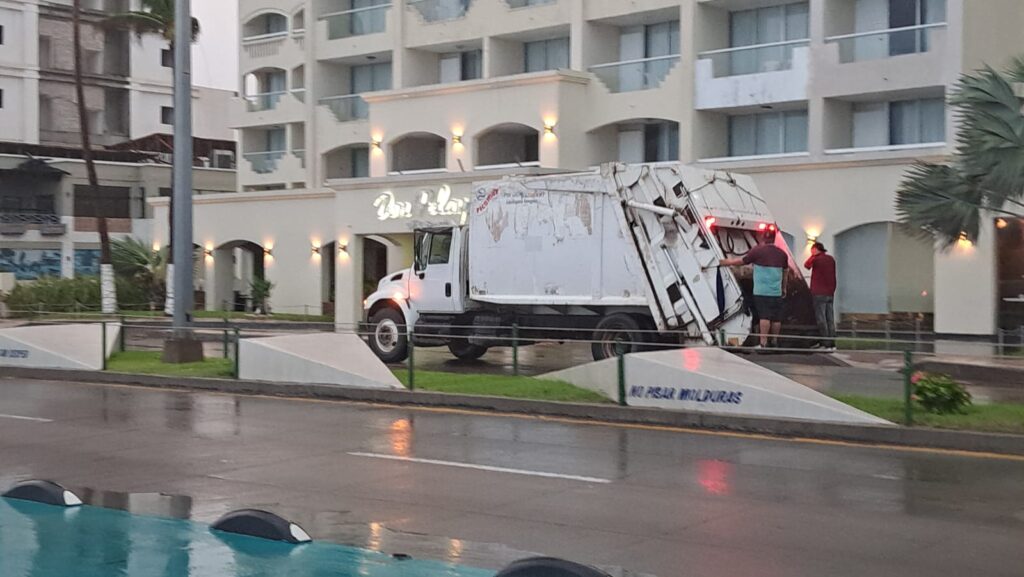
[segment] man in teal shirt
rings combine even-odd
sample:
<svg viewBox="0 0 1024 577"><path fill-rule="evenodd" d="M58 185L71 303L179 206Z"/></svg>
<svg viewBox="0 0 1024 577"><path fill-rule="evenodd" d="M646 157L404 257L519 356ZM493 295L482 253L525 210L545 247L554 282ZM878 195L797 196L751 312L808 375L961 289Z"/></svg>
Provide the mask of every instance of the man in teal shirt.
<svg viewBox="0 0 1024 577"><path fill-rule="evenodd" d="M775 245L776 235L775 230L768 230L762 236L759 244L742 257L720 260L720 266L753 265L754 294L754 307L759 319L760 348L768 347L770 336L775 345L781 332L784 311L784 284L789 261L787 253Z"/></svg>

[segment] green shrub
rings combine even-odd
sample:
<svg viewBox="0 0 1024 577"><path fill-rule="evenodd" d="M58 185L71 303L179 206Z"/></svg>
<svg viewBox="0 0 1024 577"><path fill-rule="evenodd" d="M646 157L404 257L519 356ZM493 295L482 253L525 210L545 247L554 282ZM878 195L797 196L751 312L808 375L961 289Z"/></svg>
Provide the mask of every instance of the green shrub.
<svg viewBox="0 0 1024 577"><path fill-rule="evenodd" d="M966 414L966 408L972 404L972 397L965 387L947 375L941 374L919 372L913 375L912 380L916 400L926 411L937 414Z"/></svg>
<svg viewBox="0 0 1024 577"><path fill-rule="evenodd" d="M20 283L3 299L13 315L40 312L62 313L92 311L99 311L101 302L100 280L95 277L80 277L71 279L57 278L44 278L28 283ZM151 306L148 287L142 286L130 279L116 278L116 288L119 307L124 310L148 310ZM161 303L151 303L157 307Z"/></svg>

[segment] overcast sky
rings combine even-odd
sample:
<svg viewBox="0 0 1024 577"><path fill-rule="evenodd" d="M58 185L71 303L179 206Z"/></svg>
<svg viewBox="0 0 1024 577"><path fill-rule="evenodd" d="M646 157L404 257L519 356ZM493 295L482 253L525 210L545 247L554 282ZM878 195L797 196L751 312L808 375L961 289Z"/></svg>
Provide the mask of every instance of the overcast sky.
<svg viewBox="0 0 1024 577"><path fill-rule="evenodd" d="M197 85L234 90L238 90L238 33L237 0L192 0L191 5L193 16L199 19L201 27L200 39L193 52L193 81Z"/></svg>

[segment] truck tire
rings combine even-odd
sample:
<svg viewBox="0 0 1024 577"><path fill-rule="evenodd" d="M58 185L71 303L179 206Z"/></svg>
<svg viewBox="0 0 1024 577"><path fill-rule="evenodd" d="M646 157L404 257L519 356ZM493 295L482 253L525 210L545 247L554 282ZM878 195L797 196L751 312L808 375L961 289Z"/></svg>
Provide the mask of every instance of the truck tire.
<svg viewBox="0 0 1024 577"><path fill-rule="evenodd" d="M495 577L609 577L607 574L594 568L582 565L561 559L545 557L538 557L520 560L512 563L499 572Z"/></svg>
<svg viewBox="0 0 1024 577"><path fill-rule="evenodd" d="M594 360L598 361L621 355L643 351L645 336L640 330L640 323L631 316L621 313L615 313L602 318L598 324L593 334L592 353Z"/></svg>
<svg viewBox="0 0 1024 577"><path fill-rule="evenodd" d="M488 351L487 347L471 344L466 338L460 338L448 342L448 348L452 355L461 360L476 360L483 356Z"/></svg>
<svg viewBox="0 0 1024 577"><path fill-rule="evenodd" d="M408 341L404 316L401 312L392 308L384 308L372 315L369 322L370 326L369 343L370 348L379 359L386 363L395 363L405 361L408 356Z"/></svg>

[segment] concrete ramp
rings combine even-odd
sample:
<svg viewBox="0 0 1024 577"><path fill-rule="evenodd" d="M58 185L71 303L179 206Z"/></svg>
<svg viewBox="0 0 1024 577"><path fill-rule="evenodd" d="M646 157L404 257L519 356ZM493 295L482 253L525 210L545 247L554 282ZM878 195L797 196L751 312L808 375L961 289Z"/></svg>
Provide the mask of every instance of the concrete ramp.
<svg viewBox="0 0 1024 577"><path fill-rule="evenodd" d="M627 355L625 362L626 404L633 406L725 414L864 424L892 424L884 420L849 406L731 353L715 348L690 348ZM618 393L617 358L601 361L548 374L546 378L562 380L616 399Z"/></svg>
<svg viewBox="0 0 1024 577"><path fill-rule="evenodd" d="M353 334L315 333L240 340L239 353L239 371L241 379L310 384L332 384L350 386L401 389L402 385L385 364L380 361L360 338Z"/></svg>
<svg viewBox="0 0 1024 577"><path fill-rule="evenodd" d="M98 323L83 324L28 326L0 329L0 366L70 369L100 371L103 367L102 325ZM109 322L106 326L106 354L108 359L117 345L121 328L120 324Z"/></svg>

